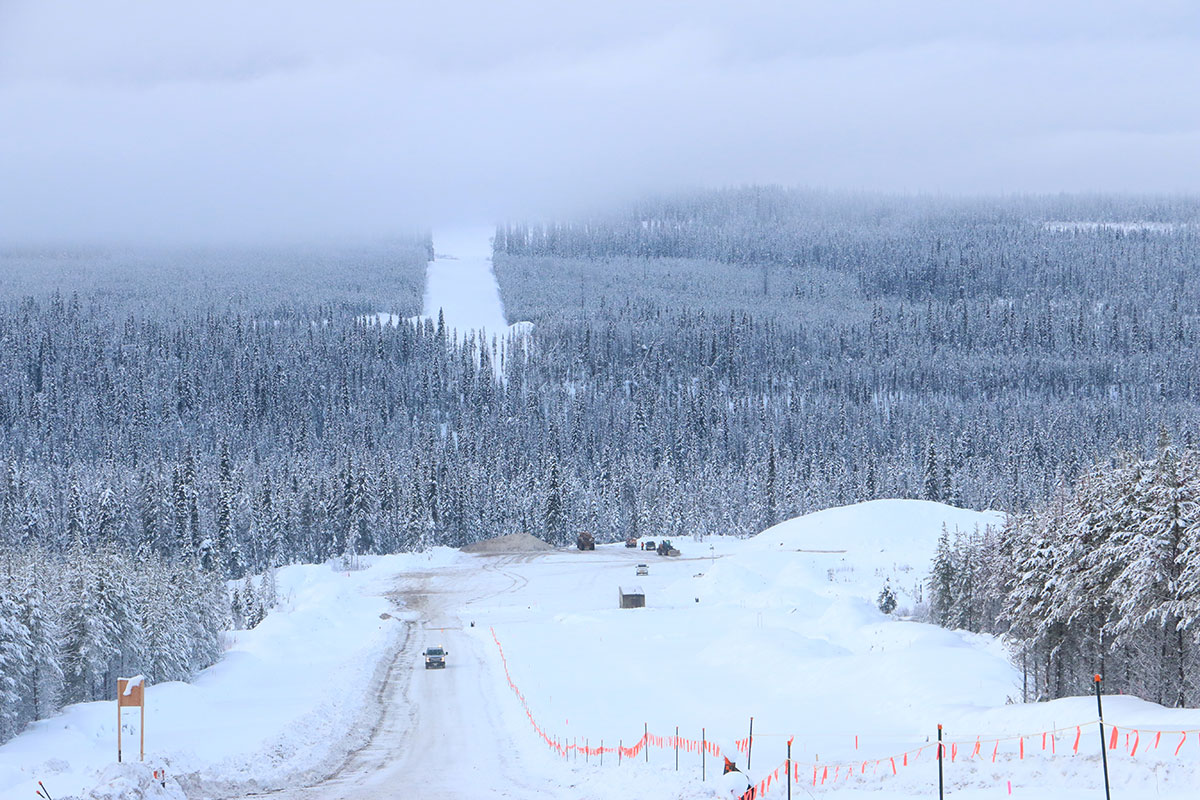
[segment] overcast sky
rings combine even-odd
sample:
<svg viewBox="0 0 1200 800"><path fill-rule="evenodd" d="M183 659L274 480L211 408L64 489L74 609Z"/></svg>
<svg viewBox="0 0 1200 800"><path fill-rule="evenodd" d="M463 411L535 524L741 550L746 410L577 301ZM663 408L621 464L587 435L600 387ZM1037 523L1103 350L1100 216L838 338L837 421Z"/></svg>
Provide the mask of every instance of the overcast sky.
<svg viewBox="0 0 1200 800"><path fill-rule="evenodd" d="M1200 2L917 1L865 2L588 0L385 3L264 1L57 2L0 0L0 241L295 239L328 236L385 236L401 228L577 213L659 189L764 182L832 188L957 192L1200 191Z"/></svg>

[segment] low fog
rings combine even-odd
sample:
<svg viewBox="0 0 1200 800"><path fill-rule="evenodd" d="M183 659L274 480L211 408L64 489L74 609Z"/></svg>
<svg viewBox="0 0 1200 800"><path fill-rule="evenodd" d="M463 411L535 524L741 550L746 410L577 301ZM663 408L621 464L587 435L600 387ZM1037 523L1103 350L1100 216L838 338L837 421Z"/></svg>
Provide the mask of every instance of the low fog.
<svg viewBox="0 0 1200 800"><path fill-rule="evenodd" d="M239 2L0 2L0 242L209 242L388 236L416 225L462 225L509 217L579 214L652 191L758 182L856 190L968 193L1088 191L1189 192L1200 189L1200 16L1191 3L1019 2L719 2L653 3L637 0L578 3L488 2L409 3Z"/></svg>

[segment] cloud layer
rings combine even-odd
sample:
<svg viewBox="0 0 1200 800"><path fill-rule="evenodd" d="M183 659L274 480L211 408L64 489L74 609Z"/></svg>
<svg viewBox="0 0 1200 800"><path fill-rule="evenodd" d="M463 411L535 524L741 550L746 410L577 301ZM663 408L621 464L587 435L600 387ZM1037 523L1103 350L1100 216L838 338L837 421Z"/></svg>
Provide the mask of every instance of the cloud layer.
<svg viewBox="0 0 1200 800"><path fill-rule="evenodd" d="M477 222L512 216L573 213L646 192L689 186L768 182L837 188L964 192L1117 190L1200 191L1200 15L1190 3L796 2L448 2L443 4L275 2L0 2L0 241L293 239L332 236L383 236L414 225Z"/></svg>

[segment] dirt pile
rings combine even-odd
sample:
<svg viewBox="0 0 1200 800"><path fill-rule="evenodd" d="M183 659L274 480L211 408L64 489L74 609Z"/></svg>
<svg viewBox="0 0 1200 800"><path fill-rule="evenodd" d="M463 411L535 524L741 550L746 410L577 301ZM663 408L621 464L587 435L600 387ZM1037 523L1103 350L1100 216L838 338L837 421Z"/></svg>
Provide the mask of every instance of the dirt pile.
<svg viewBox="0 0 1200 800"><path fill-rule="evenodd" d="M553 546L527 533L520 533L503 536L481 541L462 547L460 551L470 553L513 553L551 551L555 549Z"/></svg>

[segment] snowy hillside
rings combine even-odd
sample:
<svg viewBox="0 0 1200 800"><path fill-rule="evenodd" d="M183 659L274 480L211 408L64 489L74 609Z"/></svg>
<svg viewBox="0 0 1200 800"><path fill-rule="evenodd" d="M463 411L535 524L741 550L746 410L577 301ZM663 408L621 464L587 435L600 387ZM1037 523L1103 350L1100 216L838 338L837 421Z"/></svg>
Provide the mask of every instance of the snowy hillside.
<svg viewBox="0 0 1200 800"><path fill-rule="evenodd" d="M768 796L785 797L779 776L789 738L803 789L892 798L927 796L937 777L929 742L940 722L954 747L946 778L956 797L1060 797L1101 786L1094 699L1077 698L1030 706L1008 704L1021 679L995 640L886 616L874 606L878 591L889 580L908 606L944 525L952 532L997 524L1001 516L915 501L877 501L791 519L750 539L675 540L683 555L674 558L608 544L590 553L571 550L470 554L448 551L379 558L364 572L343 573L322 565L280 570L281 604L256 630L238 633L224 659L193 683L149 687L146 737L151 769L166 769L164 796L231 797L280 788L282 797L366 797L401 778L442 797L707 798L727 789L732 779L719 776L720 752L746 769L745 741L754 716L754 741L749 774L756 783L773 776ZM26 797L41 779L56 798L139 777L129 768L100 773L116 758L112 702L73 706L0 748L0 796ZM1175 757L1181 731L1200 728L1200 711L1171 711L1128 698L1112 697L1106 710L1121 739L1110 753L1114 779L1128 797L1157 785L1161 797L1185 797L1200 774L1200 742L1195 733ZM432 643L449 650L447 670L422 670L419 652ZM618 609L618 587L634 583L644 589L646 608ZM677 725L682 745L676 772L674 742ZM1061 729L1042 749L1041 731ZM701 737L709 744L701 780ZM136 718L128 718L127 737L137 736Z"/></svg>

